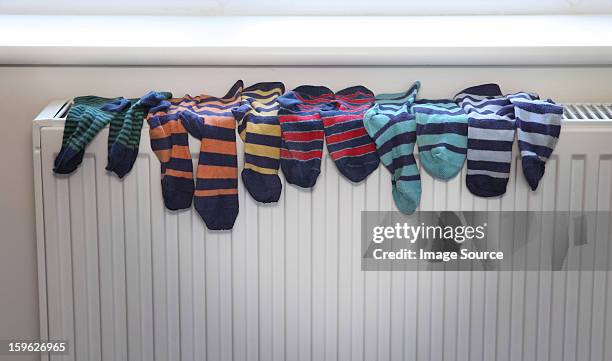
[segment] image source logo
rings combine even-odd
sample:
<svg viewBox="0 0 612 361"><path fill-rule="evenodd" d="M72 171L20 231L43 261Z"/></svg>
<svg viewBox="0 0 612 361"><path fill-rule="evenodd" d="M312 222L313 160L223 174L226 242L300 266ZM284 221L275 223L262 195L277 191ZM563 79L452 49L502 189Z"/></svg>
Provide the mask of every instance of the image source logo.
<svg viewBox="0 0 612 361"><path fill-rule="evenodd" d="M432 212L418 212L412 215L405 215L399 212L378 212L362 211L362 245L362 271L383 270L582 270L608 270L611 262L607 262L607 256L596 256L594 251L592 259L582 256L580 262L571 262L573 258L590 249L607 246L610 240L610 233L601 231L602 226L610 224L611 212L466 212L454 211Z"/></svg>

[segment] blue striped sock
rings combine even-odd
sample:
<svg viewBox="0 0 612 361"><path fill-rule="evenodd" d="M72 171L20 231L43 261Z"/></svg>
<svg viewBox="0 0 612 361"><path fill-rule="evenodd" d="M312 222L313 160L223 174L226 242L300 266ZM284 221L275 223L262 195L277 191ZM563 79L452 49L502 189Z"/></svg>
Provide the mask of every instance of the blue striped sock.
<svg viewBox="0 0 612 361"><path fill-rule="evenodd" d="M417 82L406 92L399 94L384 94L376 96L376 104L364 115L364 125L369 135L375 141L377 152L381 161L392 174L392 193L396 206L402 213L409 214L413 213L419 205L421 193L421 184L419 172L413 152L416 139L416 118L408 111L415 99L421 83Z"/></svg>
<svg viewBox="0 0 612 361"><path fill-rule="evenodd" d="M523 93L519 93L508 97L514 106L514 111L516 118L518 144L521 152L521 160L523 172L532 190L536 190L545 170L545 164L556 146L560 133L563 110L563 106L555 103L551 100L540 100L535 96Z"/></svg>
<svg viewBox="0 0 612 361"><path fill-rule="evenodd" d="M460 171L465 161L467 150L467 131L468 126L467 115L454 101L446 99L440 100L418 100L412 108L412 112L415 114L417 125L417 141L420 163L430 175L445 180L452 178Z"/></svg>
<svg viewBox="0 0 612 361"><path fill-rule="evenodd" d="M468 115L468 132L467 171L466 184L472 194L483 197L493 197L500 196L505 193L510 173L512 157L512 151L515 129L515 125L513 105L502 93L498 85L494 84L485 84L465 89L456 95L455 99Z"/></svg>

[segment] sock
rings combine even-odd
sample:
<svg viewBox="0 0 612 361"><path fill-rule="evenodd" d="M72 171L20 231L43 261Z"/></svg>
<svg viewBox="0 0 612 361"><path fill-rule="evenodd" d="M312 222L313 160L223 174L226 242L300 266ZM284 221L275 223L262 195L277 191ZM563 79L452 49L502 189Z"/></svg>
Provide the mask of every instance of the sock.
<svg viewBox="0 0 612 361"><path fill-rule="evenodd" d="M372 105L374 101L374 96L372 92L363 86L356 86L339 91L335 94L334 109L323 109L321 112L328 152L341 174L353 182L361 182L378 167L379 163L374 142L364 128L363 121L364 114Z"/></svg>
<svg viewBox="0 0 612 361"><path fill-rule="evenodd" d="M502 95L499 86L495 84L485 84L465 89L454 97L457 102L468 115L468 139L466 184L471 193L478 196L485 197L501 196L505 193L510 171L512 158L512 148L515 130L514 112L512 104L506 97Z"/></svg>
<svg viewBox="0 0 612 361"><path fill-rule="evenodd" d="M194 201L195 208L210 230L227 230L232 229L239 211L238 194L236 143L236 122L233 115L232 109L240 105L240 96L243 86L242 81L237 81L223 98L219 98L206 95L202 95L191 99L194 105L192 109L180 111L179 115L187 131L193 136L201 140L200 154L198 164Z"/></svg>
<svg viewBox="0 0 612 361"><path fill-rule="evenodd" d="M413 152L416 139L416 118L408 111L416 96L421 83L417 82L407 92L399 94L381 94L376 97L376 104L366 112L364 119L365 128L370 136L374 139L380 160L392 174L392 193L396 206L402 213L409 214L413 213L419 205L421 193L421 185L419 172Z"/></svg>
<svg viewBox="0 0 612 361"><path fill-rule="evenodd" d="M76 97L67 115L64 131L62 145L61 149L55 159L53 172L60 174L68 174L73 172L81 163L86 147L101 130L115 118L121 118L117 112L106 110L107 109L125 109L129 104L128 100L120 98L113 99L94 96L82 96ZM103 108L106 104L114 101L114 108Z"/></svg>
<svg viewBox="0 0 612 361"><path fill-rule="evenodd" d="M417 141L420 164L434 177L446 180L456 176L463 166L467 151L467 140L468 122L466 113L452 100L444 99L442 100L419 100L412 106L412 111L415 115L417 124Z"/></svg>
<svg viewBox="0 0 612 361"><path fill-rule="evenodd" d="M120 178L124 177L132 168L138 154L138 150L140 142L143 120L150 108L171 97L170 93L150 92L139 99L134 99L129 101L130 105L128 109L121 110L121 100L109 103L103 107L104 110L116 112L120 112L121 116L114 118L111 122L109 131L108 148L108 161L106 170L114 172Z"/></svg>
<svg viewBox="0 0 612 361"><path fill-rule="evenodd" d="M232 110L237 122L238 132L244 144L244 150L245 164L241 174L243 181L248 192L256 201L266 203L277 202L280 197L282 186L278 173L280 162L281 130L278 118L279 105L276 99L284 93L284 84L276 82L255 84L243 90L241 97L241 105Z"/></svg>
<svg viewBox="0 0 612 361"><path fill-rule="evenodd" d="M545 171L545 164L552 153L556 145L560 134L563 111L563 106L555 103L551 100L540 100L535 96L523 93L508 96L514 107L514 112L516 120L518 144L521 154L521 162L524 175L531 189L535 191Z"/></svg>
<svg viewBox="0 0 612 361"><path fill-rule="evenodd" d="M321 109L329 109L333 100L333 93L328 88L319 86L301 86L277 98L280 105L278 113L282 136L281 147L281 167L287 182L305 188L309 188L314 186L320 171L324 139L324 129L320 113Z"/></svg>
<svg viewBox="0 0 612 361"><path fill-rule="evenodd" d="M149 132L151 147L161 164L161 183L163 200L166 208L173 210L187 209L191 207L194 192L193 167L188 141L188 134L182 122L179 118L179 112L195 105L190 98L173 98L161 101L157 106L151 108L146 118L149 125Z"/></svg>

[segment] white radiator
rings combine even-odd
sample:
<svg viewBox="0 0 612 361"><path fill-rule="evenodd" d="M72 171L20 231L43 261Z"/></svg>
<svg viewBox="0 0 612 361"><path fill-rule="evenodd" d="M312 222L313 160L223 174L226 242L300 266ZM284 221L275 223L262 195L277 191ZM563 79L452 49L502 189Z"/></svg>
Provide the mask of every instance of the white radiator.
<svg viewBox="0 0 612 361"><path fill-rule="evenodd" d="M389 173L382 166L362 184L353 185L340 176L329 157L323 157L322 172L313 191L305 191L285 183L279 204L258 206L239 184L240 213L232 233L208 232L195 210L174 213L164 209L161 196L159 163L150 148L147 128L143 130L139 156L132 171L122 182L105 171L107 130L103 131L87 149L82 165L71 177L56 177L51 166L61 143L66 106L64 101L51 103L34 122L34 151L41 328L42 339L69 340L71 354L51 356L50 360L108 361L283 360L612 360L612 274L604 271L512 272L361 272L360 267L360 210L394 210ZM465 171L446 184L423 174L421 210L611 210L612 198L612 107L605 105L570 105L567 110L561 138L537 192L529 191L518 162L514 162L507 194L499 199L473 198L464 185ZM612 248L595 250L586 244L580 257L612 254ZM192 154L197 162L199 142L191 139Z"/></svg>

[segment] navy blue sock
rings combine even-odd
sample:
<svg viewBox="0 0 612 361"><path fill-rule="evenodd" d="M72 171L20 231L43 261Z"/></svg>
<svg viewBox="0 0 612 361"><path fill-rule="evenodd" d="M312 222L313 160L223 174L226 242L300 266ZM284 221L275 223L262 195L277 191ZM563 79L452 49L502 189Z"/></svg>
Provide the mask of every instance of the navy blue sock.
<svg viewBox="0 0 612 361"><path fill-rule="evenodd" d="M466 185L472 194L483 197L494 197L503 195L506 191L512 160L512 149L515 131L515 118L512 104L501 92L500 88L495 84L487 84L479 86L468 88L456 95L455 99L468 115L468 140Z"/></svg>
<svg viewBox="0 0 612 361"><path fill-rule="evenodd" d="M523 172L526 179L532 190L536 190L545 171L545 164L550 157L557 143L560 134L563 111L563 106L555 103L551 100L541 100L531 94L523 93L519 93L508 96L514 107L514 111L516 116L518 144L521 152L521 160Z"/></svg>

